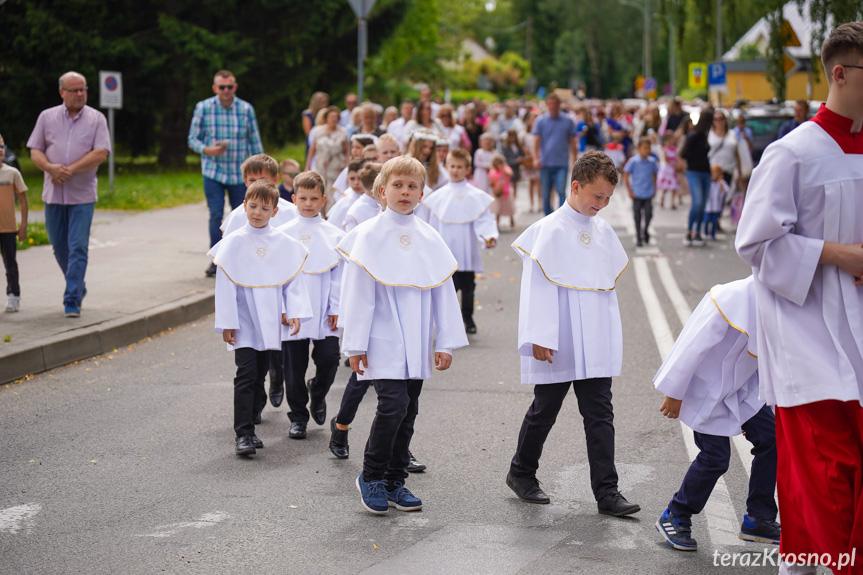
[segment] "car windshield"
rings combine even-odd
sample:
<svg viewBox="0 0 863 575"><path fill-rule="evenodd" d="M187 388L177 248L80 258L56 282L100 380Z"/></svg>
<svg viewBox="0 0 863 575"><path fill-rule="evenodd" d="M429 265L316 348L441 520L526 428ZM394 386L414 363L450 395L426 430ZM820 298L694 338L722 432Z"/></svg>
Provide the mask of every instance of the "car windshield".
<svg viewBox="0 0 863 575"><path fill-rule="evenodd" d="M778 135L779 127L789 118L779 117L748 117L746 125L751 128L754 136L770 136L774 138Z"/></svg>

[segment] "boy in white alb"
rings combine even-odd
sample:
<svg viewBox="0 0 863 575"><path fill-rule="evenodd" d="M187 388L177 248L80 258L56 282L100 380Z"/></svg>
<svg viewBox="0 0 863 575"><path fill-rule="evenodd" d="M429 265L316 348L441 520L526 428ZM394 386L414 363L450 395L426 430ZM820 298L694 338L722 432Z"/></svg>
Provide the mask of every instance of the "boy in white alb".
<svg viewBox="0 0 863 575"><path fill-rule="evenodd" d="M253 454L264 445L255 434L254 412L266 399L263 382L269 366L270 350L281 350L282 325L290 326L293 334L299 332L301 321L313 316L301 269L309 251L299 242L272 228L269 224L277 210L278 190L273 182L262 178L248 187L244 204L247 216L247 225L222 239L208 253L217 267L215 301L215 330L235 353L237 372L234 382L234 427L236 434L236 454L241 455Z"/></svg>
<svg viewBox="0 0 863 575"><path fill-rule="evenodd" d="M776 521L777 509L774 497L777 465L774 417L772 411L758 396L758 374L756 312L754 281L751 276L745 279L713 287L689 318L670 352L654 378L655 387L666 395L659 411L670 418L679 418L694 431L694 440L700 452L689 468L680 487L655 525L670 546L682 551L697 551L697 543L691 536L691 518L702 511L718 479L727 471L730 461L730 437L745 432L745 438L753 445L747 511L740 528L739 538L751 542L779 544L780 526Z"/></svg>
<svg viewBox="0 0 863 575"><path fill-rule="evenodd" d="M246 188L256 181L262 179L267 179L275 184L279 183L279 166L275 159L265 154L258 154L247 158L240 167ZM279 196L277 209L273 214L273 221L269 224L275 228L284 224L297 216L297 209L293 204ZM229 213L223 222L221 228L223 236L244 227L247 221L245 210L242 205Z"/></svg>
<svg viewBox="0 0 863 575"><path fill-rule="evenodd" d="M512 245L523 261L519 316L518 345L522 368L522 383L534 385L534 399L524 419L506 482L519 498L532 503L549 503L549 498L539 487L536 475L543 446L569 389L573 387L584 422L592 490L600 513L615 516L629 515L640 510L640 506L628 502L618 490L618 478L614 462L614 434L611 386L613 377L620 374L622 362L622 328L615 287L616 281L628 265L628 258L612 227L595 214L607 206L618 180L618 172L612 160L602 152L590 151L577 160L572 172L570 197L565 204L524 231Z"/></svg>
<svg viewBox="0 0 863 575"><path fill-rule="evenodd" d="M348 188L345 193L330 209L327 214L327 221L331 224L342 230L344 229L345 217L351 206L365 194L359 173L368 161L363 159L358 160L354 160L348 165L347 180Z"/></svg>
<svg viewBox="0 0 863 575"><path fill-rule="evenodd" d="M298 175L294 182L294 203L297 207L300 216L277 229L302 243L310 252L302 269L313 312L312 320L303 323L298 334L285 333L286 338L282 345L286 375L285 382L291 425L289 436L294 439L306 438L309 416L320 426L326 421L326 396L335 378L340 359L337 327L342 269L340 253L334 249L345 233L321 218L321 212L326 202L325 183L322 177L314 172L309 171ZM310 340L313 344L312 359L315 365L315 377L306 382L305 375L308 366ZM311 396L311 405L306 407Z"/></svg>
<svg viewBox="0 0 863 575"><path fill-rule="evenodd" d="M467 182L466 178L470 168L470 153L458 148L448 152L446 168L450 178L449 183L424 199L423 203L429 224L439 232L458 262L458 270L453 276L453 282L457 291L461 291L461 311L467 333L474 334L477 330L473 317L475 284L475 274L483 272L480 245L486 249L495 248L499 233L495 220L488 207L495 200L492 196Z"/></svg>
<svg viewBox="0 0 863 575"><path fill-rule="evenodd" d="M413 212L421 197L425 179L425 170L417 159L402 157L387 161L379 175L380 192L388 207L380 216L357 227L340 242L338 248L347 261L343 279L341 324L344 328L342 350L361 381L372 381L378 396L378 406L365 451L363 469L356 481L364 508L373 514L386 514L390 505L405 511L420 510L423 504L404 487L409 449L423 381L431 376L433 359L437 370L449 369L452 359L452 349L468 345L451 277L458 264L441 238L430 226L414 217Z"/></svg>
<svg viewBox="0 0 863 575"><path fill-rule="evenodd" d="M863 224L863 22L844 23L830 33L820 52L828 84L828 98L815 116L769 146L753 172L735 242L738 253L753 268L756 290L758 337L760 390L768 405L775 405L778 464L778 494L782 523L781 554L817 553L835 565L834 573L863 573L863 427ZM783 564L781 572L814 573L814 568ZM850 567L846 559L855 553L858 564Z"/></svg>
<svg viewBox="0 0 863 575"><path fill-rule="evenodd" d="M343 229L348 232L358 225L381 213L381 205L374 196L373 185L375 179L382 168L382 164L372 162L366 164L360 172L360 177L364 190L364 195L357 199L352 206L348 209L344 219Z"/></svg>

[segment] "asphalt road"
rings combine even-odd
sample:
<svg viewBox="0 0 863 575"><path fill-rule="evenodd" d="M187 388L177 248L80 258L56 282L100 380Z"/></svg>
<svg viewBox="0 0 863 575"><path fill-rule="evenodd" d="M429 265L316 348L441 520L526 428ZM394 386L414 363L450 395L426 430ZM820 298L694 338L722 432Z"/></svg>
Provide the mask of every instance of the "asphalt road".
<svg viewBox="0 0 863 575"><path fill-rule="evenodd" d="M777 567L721 567L722 553L744 553L744 562L762 561L766 547L735 539L744 510L748 477L744 461L734 450L724 489L695 521L693 534L701 548L694 554L670 549L653 528L691 461L681 425L658 414L661 396L650 383L670 334L676 335L686 314L712 285L748 275L728 237L701 249L684 248L680 241L685 212L659 209L654 228L655 245L636 251L628 231L628 201L619 190L605 217L617 227L632 262L617 284L624 329L624 373L613 382L618 466L622 493L643 508L634 518L620 519L598 515L590 490L582 425L574 398L567 400L547 443L538 476L553 502L543 507L519 502L503 483L521 422L533 393L519 382L519 361L515 351L520 260L507 246L516 235L504 232L500 248L486 255L486 271L478 282L476 322L480 330L468 348L456 351L453 367L425 383L412 451L429 469L409 479L408 486L425 502L422 512L373 516L362 510L354 481L361 469L361 454L374 410L374 397L366 397L351 431L352 458L339 462L327 451L329 429L311 424L308 440L289 440L286 407L267 407L257 433L267 446L251 459L233 455L232 406L233 360L212 328L212 316L108 355L40 375L0 391L0 574L299 573L586 574L776 573ZM328 399L333 416L349 372L342 367ZM536 217L523 215L522 226Z"/></svg>

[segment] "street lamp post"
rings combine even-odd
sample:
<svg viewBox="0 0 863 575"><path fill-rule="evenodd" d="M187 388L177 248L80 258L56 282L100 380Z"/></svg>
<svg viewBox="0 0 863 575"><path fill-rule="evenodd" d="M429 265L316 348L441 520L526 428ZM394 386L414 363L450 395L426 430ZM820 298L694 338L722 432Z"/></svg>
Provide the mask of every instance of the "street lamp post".
<svg viewBox="0 0 863 575"><path fill-rule="evenodd" d="M650 20L648 17L650 10L649 6L650 0L643 0L643 5L637 3L632 0L618 0L621 4L635 8L641 13L643 21L643 54L642 73L645 79L653 76L652 75L650 25Z"/></svg>

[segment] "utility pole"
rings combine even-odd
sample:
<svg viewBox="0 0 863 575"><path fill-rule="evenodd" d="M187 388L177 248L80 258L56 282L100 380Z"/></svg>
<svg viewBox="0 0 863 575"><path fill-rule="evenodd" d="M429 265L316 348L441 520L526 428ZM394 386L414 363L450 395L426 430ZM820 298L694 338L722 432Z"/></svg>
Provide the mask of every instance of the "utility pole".
<svg viewBox="0 0 863 575"><path fill-rule="evenodd" d="M650 0L644 0L643 16L644 18L643 27L644 41L643 39L644 61L644 69L645 79L652 77L651 37L651 23L652 19L650 16L652 13L650 9Z"/></svg>
<svg viewBox="0 0 863 575"><path fill-rule="evenodd" d="M720 61L724 50L723 51L722 12L721 14L722 6L722 0L716 0L716 50L715 61Z"/></svg>

